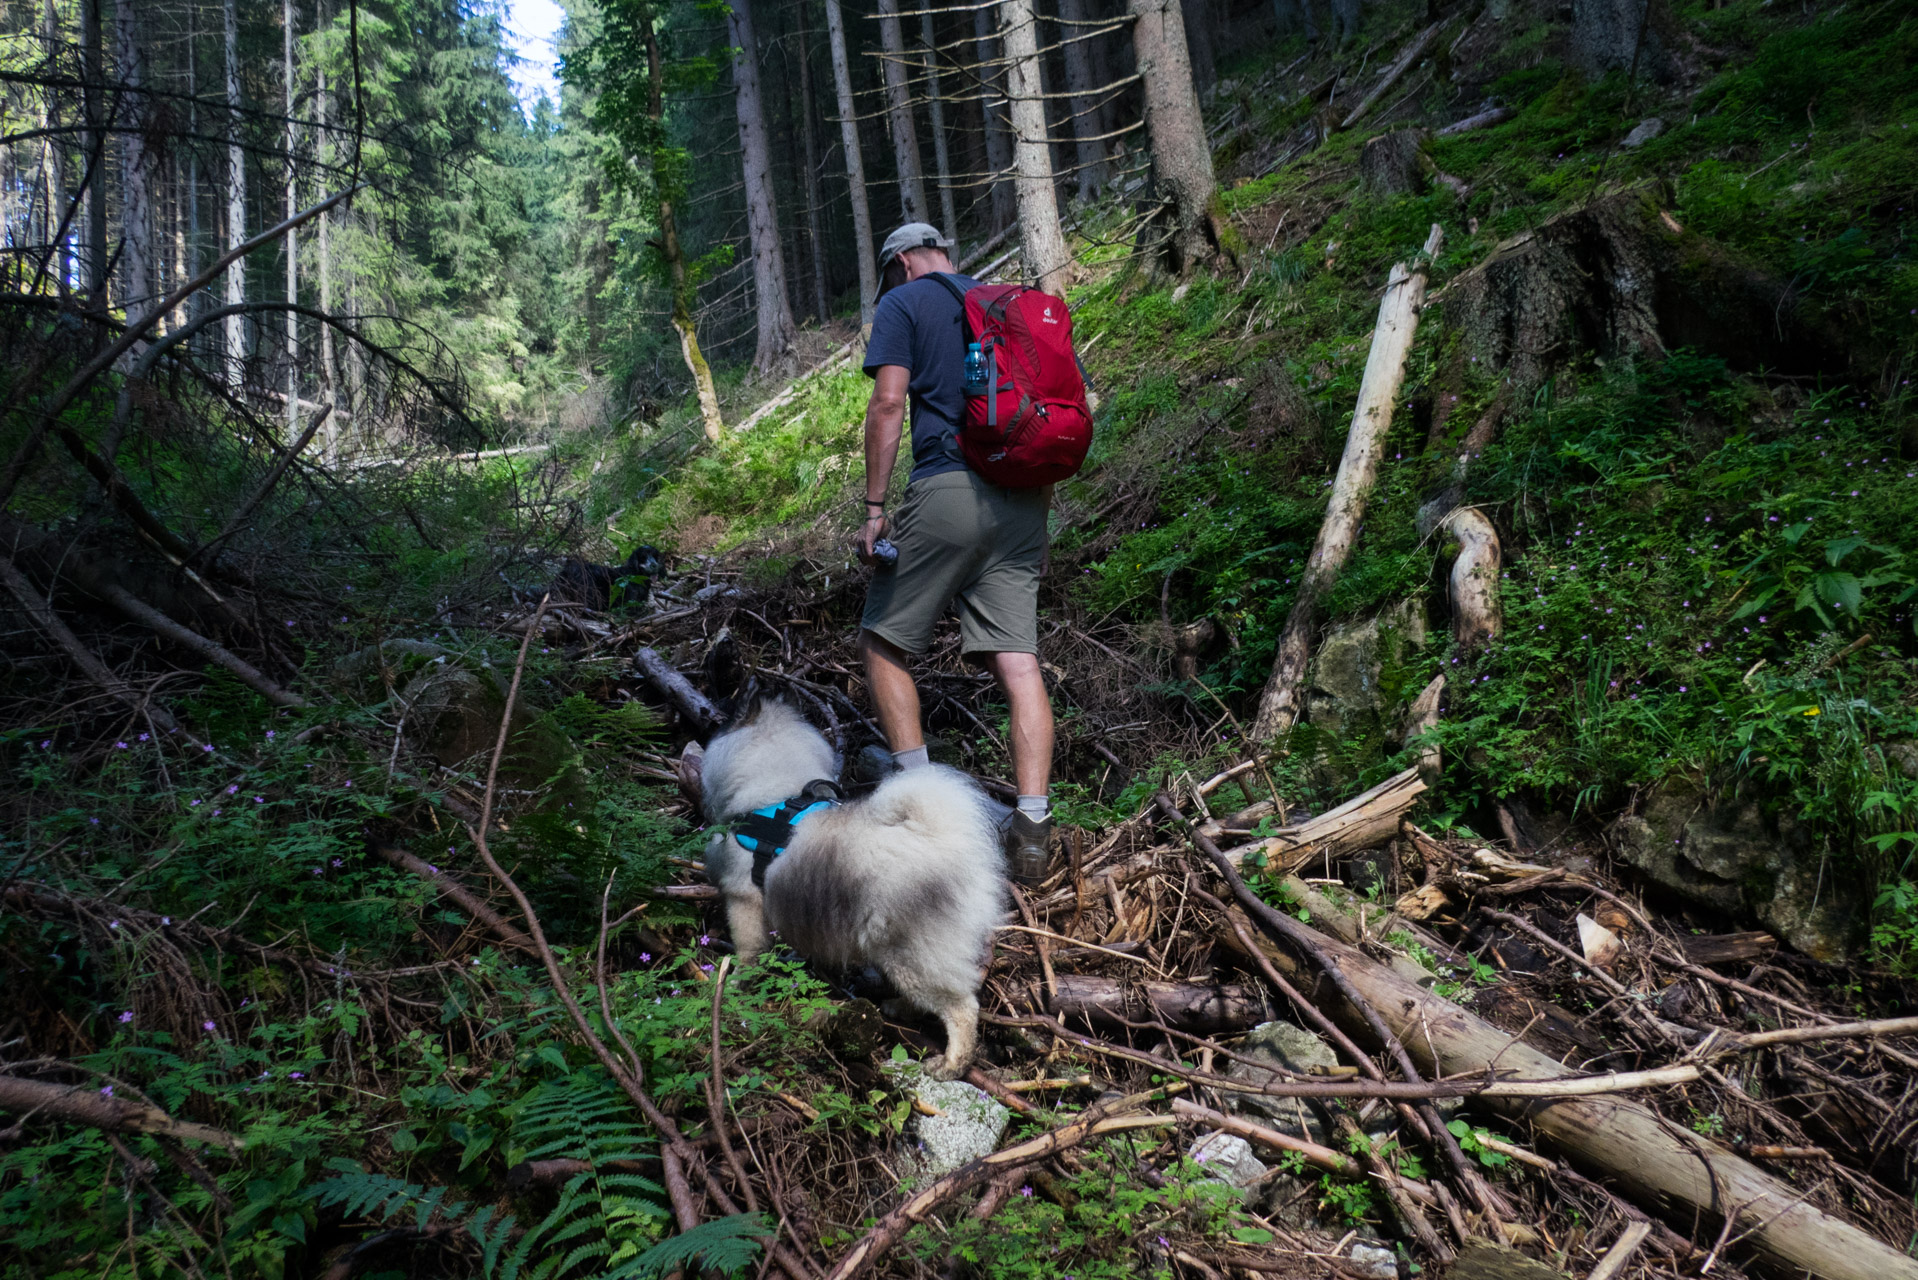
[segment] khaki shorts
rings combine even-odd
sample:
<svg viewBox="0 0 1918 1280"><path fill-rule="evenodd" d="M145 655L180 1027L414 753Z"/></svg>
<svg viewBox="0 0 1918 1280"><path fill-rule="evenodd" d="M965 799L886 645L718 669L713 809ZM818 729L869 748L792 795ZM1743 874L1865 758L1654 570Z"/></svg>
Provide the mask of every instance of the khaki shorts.
<svg viewBox="0 0 1918 1280"><path fill-rule="evenodd" d="M1007 489L990 484L968 469L923 478L910 486L888 536L900 552L896 565L875 567L861 626L909 654L924 653L948 604L956 602L963 654L1037 653L1037 594L1046 541L1047 504L1043 488Z"/></svg>

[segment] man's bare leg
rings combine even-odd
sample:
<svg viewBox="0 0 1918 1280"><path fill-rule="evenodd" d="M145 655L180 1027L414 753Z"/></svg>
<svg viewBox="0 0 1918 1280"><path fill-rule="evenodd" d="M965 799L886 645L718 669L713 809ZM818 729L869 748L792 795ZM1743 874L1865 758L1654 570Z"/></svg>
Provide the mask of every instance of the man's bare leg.
<svg viewBox="0 0 1918 1280"><path fill-rule="evenodd" d="M858 645L866 667L869 690L880 727L886 736L889 750L896 754L924 747L920 700L907 665L907 656L895 646L871 631L862 629ZM1050 742L1050 723L1048 717L1048 751Z"/></svg>
<svg viewBox="0 0 1918 1280"><path fill-rule="evenodd" d="M1037 655L1022 653L999 653L991 655L992 670L1008 702L1011 731L1011 746L1016 784L1020 795L1041 796L1048 792L1054 743L1053 714Z"/></svg>

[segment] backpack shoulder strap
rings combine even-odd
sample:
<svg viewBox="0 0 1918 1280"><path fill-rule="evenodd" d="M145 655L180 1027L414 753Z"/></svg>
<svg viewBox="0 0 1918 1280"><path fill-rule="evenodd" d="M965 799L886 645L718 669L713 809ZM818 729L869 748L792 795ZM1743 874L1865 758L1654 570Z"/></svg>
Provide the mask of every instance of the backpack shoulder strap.
<svg viewBox="0 0 1918 1280"><path fill-rule="evenodd" d="M930 276L946 288L963 307L967 290L961 288L950 274L942 272L931 272Z"/></svg>

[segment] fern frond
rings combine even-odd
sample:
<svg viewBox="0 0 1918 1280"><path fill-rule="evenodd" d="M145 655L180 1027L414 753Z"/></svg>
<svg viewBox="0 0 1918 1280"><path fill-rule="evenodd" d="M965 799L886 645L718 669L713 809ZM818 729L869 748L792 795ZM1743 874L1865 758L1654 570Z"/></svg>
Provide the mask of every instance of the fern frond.
<svg viewBox="0 0 1918 1280"><path fill-rule="evenodd" d="M739 1275L755 1263L761 1248L760 1240L775 1230L763 1214L738 1214L703 1223L693 1229L667 1238L606 1275L605 1280L645 1280L694 1265L729 1275Z"/></svg>

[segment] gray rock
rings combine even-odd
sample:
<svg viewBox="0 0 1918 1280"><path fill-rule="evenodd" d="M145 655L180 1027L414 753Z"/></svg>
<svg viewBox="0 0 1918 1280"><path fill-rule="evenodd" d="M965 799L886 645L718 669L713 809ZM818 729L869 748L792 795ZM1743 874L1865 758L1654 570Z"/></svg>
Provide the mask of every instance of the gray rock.
<svg viewBox="0 0 1918 1280"><path fill-rule="evenodd" d="M1918 742L1908 741L1901 741L1886 744L1883 749L1888 767L1909 779L1918 779Z"/></svg>
<svg viewBox="0 0 1918 1280"><path fill-rule="evenodd" d="M1313 1033L1281 1019L1261 1024L1248 1032L1238 1051L1246 1057L1271 1064L1275 1071L1235 1060L1226 1071L1229 1077L1252 1084L1265 1084L1279 1079L1279 1072L1300 1076L1339 1065L1334 1052ZM1321 1107L1303 1100L1252 1094L1225 1094L1226 1105L1231 1109L1258 1114L1279 1131L1325 1144L1330 1127L1329 1117Z"/></svg>
<svg viewBox="0 0 1918 1280"><path fill-rule="evenodd" d="M1812 843L1807 829L1788 818L1769 819L1755 802L1716 803L1674 786L1656 790L1639 813L1622 816L1607 830L1608 840L1616 854L1656 883L1688 899L1733 916L1751 915L1801 952L1827 962L1841 961L1857 941L1867 908L1861 887L1853 878L1839 876Z"/></svg>
<svg viewBox="0 0 1918 1280"><path fill-rule="evenodd" d="M904 1156L902 1173L925 1180L940 1177L995 1150L1009 1122L1011 1112L978 1088L962 1081L938 1081L927 1078L915 1063L895 1070L902 1085L920 1101L940 1114L928 1116L913 1112L905 1133L912 1144Z"/></svg>
<svg viewBox="0 0 1918 1280"><path fill-rule="evenodd" d="M1641 121L1622 141L1620 145L1625 149L1637 149L1661 135L1666 130L1665 122L1656 116Z"/></svg>
<svg viewBox="0 0 1918 1280"><path fill-rule="evenodd" d="M1216 1131L1199 1137L1187 1150L1187 1156L1204 1170L1208 1179L1221 1182L1243 1193L1250 1193L1258 1181L1267 1171L1267 1166L1254 1156L1249 1142L1235 1135Z"/></svg>
<svg viewBox="0 0 1918 1280"><path fill-rule="evenodd" d="M1358 1273L1373 1280L1397 1280L1399 1274L1397 1256L1391 1248L1375 1241L1357 1241L1351 1246L1348 1256Z"/></svg>
<svg viewBox="0 0 1918 1280"><path fill-rule="evenodd" d="M1369 735L1374 738L1396 735L1399 716L1385 714L1400 697L1416 696L1417 689L1402 691L1390 687L1392 674L1427 640L1427 621L1421 601L1407 600L1367 619L1339 624L1330 631L1315 656L1305 700L1307 718L1313 727L1334 740L1348 741Z"/></svg>

